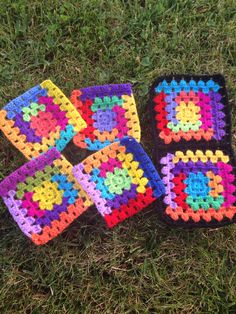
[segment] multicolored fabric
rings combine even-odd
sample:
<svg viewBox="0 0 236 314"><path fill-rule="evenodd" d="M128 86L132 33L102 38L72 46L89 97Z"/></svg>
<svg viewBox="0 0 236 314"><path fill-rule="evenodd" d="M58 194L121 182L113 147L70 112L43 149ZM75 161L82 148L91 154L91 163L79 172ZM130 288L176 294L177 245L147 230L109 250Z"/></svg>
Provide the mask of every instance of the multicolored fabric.
<svg viewBox="0 0 236 314"><path fill-rule="evenodd" d="M72 173L72 166L54 147L47 152L25 164L6 178L0 184L0 194L14 219L24 234L30 238L35 244L40 245L45 243L55 237L65 229L69 224L86 210L92 203L86 194L75 179Z"/></svg>
<svg viewBox="0 0 236 314"><path fill-rule="evenodd" d="M43 152L45 152L52 147L56 147L60 151L62 151L66 145L78 131L86 127L86 123L71 103L61 91L60 89L53 84L50 80L47 80L34 87L10 102L0 111L0 128L11 142L29 159L39 156Z"/></svg>
<svg viewBox="0 0 236 314"><path fill-rule="evenodd" d="M223 141L229 134L227 128L229 115L227 103L227 95L224 78L220 75L206 76L182 76L178 75L159 78L153 85L151 89L151 113L153 120L155 138L159 144L165 143L166 144L181 142L181 143L192 140L196 142L203 141Z"/></svg>
<svg viewBox="0 0 236 314"><path fill-rule="evenodd" d="M163 210L163 218L172 224L191 226L218 226L234 222L236 221L236 175L234 167L235 161L231 153L227 153L221 150L210 149L208 150L178 150L173 153L167 153L160 161L163 180L166 190L164 201L167 207Z"/></svg>
<svg viewBox="0 0 236 314"><path fill-rule="evenodd" d="M75 135L73 141L76 146L90 150L99 150L112 143L119 141L126 136L131 136L140 142L140 125L135 102L130 84L112 84L114 85L95 86L73 90L71 97L71 101L77 109L87 124L87 127Z"/></svg>
<svg viewBox="0 0 236 314"><path fill-rule="evenodd" d="M114 143L88 157L84 161L73 168L73 172L75 177L94 202L98 210L104 218L109 228L140 211L154 201L164 193L164 186L156 170L151 161L139 143L133 138L126 137L119 142Z"/></svg>

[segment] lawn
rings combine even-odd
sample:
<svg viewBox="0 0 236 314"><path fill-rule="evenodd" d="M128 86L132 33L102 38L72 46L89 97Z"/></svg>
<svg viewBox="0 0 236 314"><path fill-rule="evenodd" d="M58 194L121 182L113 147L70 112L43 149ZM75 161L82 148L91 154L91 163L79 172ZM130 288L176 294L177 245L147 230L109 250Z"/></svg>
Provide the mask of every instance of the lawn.
<svg viewBox="0 0 236 314"><path fill-rule="evenodd" d="M158 221L157 206L152 206L111 230L107 229L102 219L93 208L89 210L60 236L45 246L37 247L29 242L20 231L1 201L0 213L0 313L77 313L89 314L94 313L236 313L236 226L231 226L214 230L196 230L188 231L171 228ZM142 142L147 150L151 153L152 144L146 107L149 86L157 76L172 73L222 73L226 77L230 103L236 107L236 10L235 0L200 0L194 1L158 0L136 1L123 0L20 1L0 0L0 94L1 106L29 88L48 78L52 79L68 96L73 88L110 83L132 82L142 128ZM1 133L0 158L0 180L25 162L24 158ZM72 155L71 161L81 157L80 151L68 146L67 155ZM234 108L233 128L234 144L236 143L236 121Z"/></svg>

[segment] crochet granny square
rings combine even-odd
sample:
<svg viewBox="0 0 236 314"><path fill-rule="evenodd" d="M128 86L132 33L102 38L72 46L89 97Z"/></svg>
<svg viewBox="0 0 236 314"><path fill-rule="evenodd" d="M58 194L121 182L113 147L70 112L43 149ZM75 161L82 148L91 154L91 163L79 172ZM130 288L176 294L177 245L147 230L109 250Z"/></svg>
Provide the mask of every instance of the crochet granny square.
<svg viewBox="0 0 236 314"><path fill-rule="evenodd" d="M45 243L55 237L60 233L74 220L92 204L87 195L81 188L72 173L72 166L54 147L47 152L25 164L6 178L0 184L0 194L14 219L24 234L32 240L35 244L40 245Z"/></svg>
<svg viewBox="0 0 236 314"><path fill-rule="evenodd" d="M73 172L75 177L94 202L98 210L104 218L109 228L140 211L154 201L164 193L164 186L156 170L151 161L139 143L133 138L126 137L119 142L114 143L98 152L88 157L84 161L73 168Z"/></svg>
<svg viewBox="0 0 236 314"><path fill-rule="evenodd" d="M140 125L135 102L130 84L112 84L114 85L95 86L73 90L71 97L71 101L77 109L87 124L87 128L80 131L73 139L75 145L90 150L99 150L112 143L120 140L126 136L131 136L140 142Z"/></svg>
<svg viewBox="0 0 236 314"><path fill-rule="evenodd" d="M39 156L43 152L47 151L50 147L55 147L61 152L76 133L86 126L86 124L72 104L61 91L60 89L53 84L50 80L47 80L32 88L20 96L8 103L0 112L0 128L11 142L29 159Z"/></svg>
<svg viewBox="0 0 236 314"><path fill-rule="evenodd" d="M161 168L161 172L163 176L163 181L166 191L164 202L167 206L163 211L163 218L168 222L176 225L197 227L195 226L216 227L231 223L236 221L236 179L235 162L234 157L231 152L219 149L197 149L192 150L178 150L173 153L168 153L160 160Z"/></svg>
<svg viewBox="0 0 236 314"><path fill-rule="evenodd" d="M158 78L151 88L150 106L151 104L151 113L153 121L154 136L158 144L183 143L191 140L197 142L215 141L217 142L225 140L230 135L229 122L229 110L227 100L227 95L224 78L220 75L202 76L177 75Z"/></svg>

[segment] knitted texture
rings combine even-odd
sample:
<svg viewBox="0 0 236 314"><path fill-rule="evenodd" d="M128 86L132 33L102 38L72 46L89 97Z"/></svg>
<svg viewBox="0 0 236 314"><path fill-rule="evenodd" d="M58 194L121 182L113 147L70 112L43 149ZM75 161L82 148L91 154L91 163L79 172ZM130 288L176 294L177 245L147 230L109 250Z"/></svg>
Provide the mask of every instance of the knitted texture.
<svg viewBox="0 0 236 314"><path fill-rule="evenodd" d="M20 96L8 103L0 112L0 128L11 142L29 159L39 156L42 152L46 152L50 148L55 146L61 152L76 133L87 125L75 108L58 87L56 87L49 79L32 88Z"/></svg>
<svg viewBox="0 0 236 314"><path fill-rule="evenodd" d="M236 221L236 175L232 165L235 165L233 158L229 152L229 154L219 149L210 149L206 150L178 150L173 153L167 153L161 160L161 171L166 190L164 202L167 206L164 211L165 219L173 224L196 226L218 226Z"/></svg>
<svg viewBox="0 0 236 314"><path fill-rule="evenodd" d="M71 101L77 109L87 124L87 128L84 129L77 133L73 139L75 145L90 150L99 150L114 142L120 141L123 137L128 136L134 137L136 140L140 141L140 125L135 102L130 84L112 84L114 85L95 86L74 90L71 95Z"/></svg>
<svg viewBox="0 0 236 314"><path fill-rule="evenodd" d="M164 186L156 170L151 161L139 143L134 138L126 137L119 142L114 143L88 157L84 161L73 168L73 172L75 177L94 202L98 210L104 218L109 228L140 211L154 201L164 193Z"/></svg>
<svg viewBox="0 0 236 314"><path fill-rule="evenodd" d="M163 77L157 80L153 85L151 89L151 97L150 102L153 121L154 134L155 138L159 144L163 143L168 144L175 142L182 143L192 140L197 142L216 141L218 142L224 140L229 134L227 132L228 118L227 95L224 78L220 75L206 76L178 76L173 76Z"/></svg>
<svg viewBox="0 0 236 314"><path fill-rule="evenodd" d="M44 244L62 232L69 224L86 210L92 203L86 194L75 179L72 173L72 166L54 147L47 152L25 164L6 178L0 184L0 194L14 219L24 234L30 238L35 244L39 245Z"/></svg>

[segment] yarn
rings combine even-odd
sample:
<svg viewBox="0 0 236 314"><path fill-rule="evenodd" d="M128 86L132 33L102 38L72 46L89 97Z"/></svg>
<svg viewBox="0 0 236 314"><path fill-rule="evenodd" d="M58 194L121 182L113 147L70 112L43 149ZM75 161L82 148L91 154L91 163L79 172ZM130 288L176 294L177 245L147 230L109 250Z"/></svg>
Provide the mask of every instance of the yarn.
<svg viewBox="0 0 236 314"><path fill-rule="evenodd" d="M156 140L160 143L169 144L175 142L184 142L192 140L199 141L220 141L225 138L226 134L227 117L224 106L227 96L224 79L221 75L205 76L179 76L173 77L169 76L158 79L154 84L151 90L151 107L153 118L154 132Z"/></svg>
<svg viewBox="0 0 236 314"><path fill-rule="evenodd" d="M104 218L109 228L113 227L120 222L138 212L153 202L164 193L164 186L153 164L139 143L135 139L128 137L124 137L120 142L116 142L91 155L82 162L73 168L73 172L75 177L86 192L95 204L98 210Z"/></svg>
<svg viewBox="0 0 236 314"><path fill-rule="evenodd" d="M124 136L131 136L140 142L140 125L135 102L130 84L111 84L113 85L95 86L89 87L78 90L74 90L71 95L71 101L77 109L87 124L87 127L79 132L74 136L73 141L76 146L90 150L99 150L114 142L121 140Z"/></svg>
<svg viewBox="0 0 236 314"><path fill-rule="evenodd" d="M163 176L163 182L166 188L166 193L164 198L164 202L167 206L164 213L176 222L194 223L197 225L202 225L202 223L221 222L226 219L233 221L236 216L236 189L235 185L236 177L231 164L231 158L221 150L178 150L174 153L167 153L160 161L161 167L161 172Z"/></svg>
<svg viewBox="0 0 236 314"><path fill-rule="evenodd" d="M58 87L57 87L49 80L47 80L32 88L20 96L19 96L4 106L0 113L0 128L11 142L25 155L27 159L32 159L54 146L60 151L62 151L75 134L86 126L85 122L74 107Z"/></svg>
<svg viewBox="0 0 236 314"><path fill-rule="evenodd" d="M151 87L150 96L150 105L155 147L154 153L157 166L160 170L165 188L164 204L161 210L163 220L171 225L187 227L217 227L236 222L236 166L235 159L231 145L231 136L230 131L231 119L224 77L220 75L209 76L205 75L196 76L184 75L176 75L158 78Z"/></svg>
<svg viewBox="0 0 236 314"><path fill-rule="evenodd" d="M84 212L92 203L87 194L83 191L78 183L75 179L72 173L72 166L60 153L55 147L30 161L11 174L0 183L0 195L8 208L12 216L24 234L30 238L35 244L40 245L44 244L58 235L74 220Z"/></svg>

